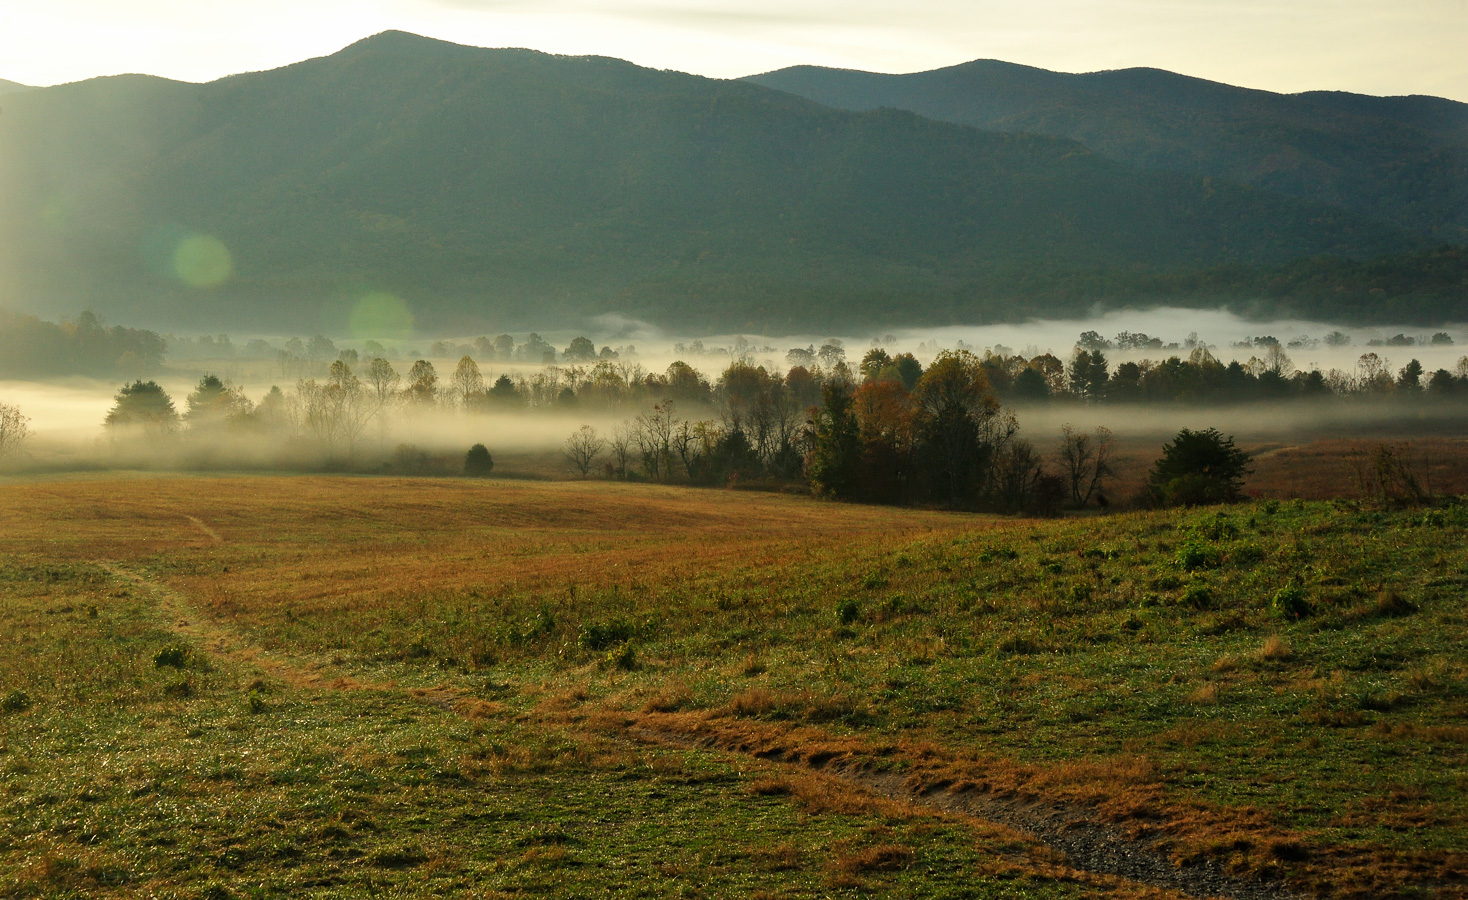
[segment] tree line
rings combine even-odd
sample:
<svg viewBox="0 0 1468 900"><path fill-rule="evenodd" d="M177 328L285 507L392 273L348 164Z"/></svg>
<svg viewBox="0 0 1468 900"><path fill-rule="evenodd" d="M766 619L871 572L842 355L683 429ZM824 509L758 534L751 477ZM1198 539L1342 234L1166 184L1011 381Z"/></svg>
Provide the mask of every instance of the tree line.
<svg viewBox="0 0 1468 900"><path fill-rule="evenodd" d="M105 327L92 312L83 312L75 321L54 323L29 315L0 311L0 377L29 378L79 374L103 377L134 377L151 373L161 368L166 348L165 339L152 331L117 326Z"/></svg>

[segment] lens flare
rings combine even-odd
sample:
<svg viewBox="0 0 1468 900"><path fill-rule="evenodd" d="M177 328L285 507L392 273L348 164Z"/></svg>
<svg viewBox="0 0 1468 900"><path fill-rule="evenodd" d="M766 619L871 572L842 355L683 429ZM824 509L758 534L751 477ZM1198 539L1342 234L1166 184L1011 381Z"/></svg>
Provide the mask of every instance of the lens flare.
<svg viewBox="0 0 1468 900"><path fill-rule="evenodd" d="M414 319L405 302L395 295L384 292L373 292L362 297L350 312L349 325L352 334L356 339L398 340L410 338L413 333Z"/></svg>
<svg viewBox="0 0 1468 900"><path fill-rule="evenodd" d="M223 285L232 277L234 270L232 258L228 248L218 239L208 235L191 235L180 242L175 249L172 260L174 274L182 281L194 288L214 288Z"/></svg>

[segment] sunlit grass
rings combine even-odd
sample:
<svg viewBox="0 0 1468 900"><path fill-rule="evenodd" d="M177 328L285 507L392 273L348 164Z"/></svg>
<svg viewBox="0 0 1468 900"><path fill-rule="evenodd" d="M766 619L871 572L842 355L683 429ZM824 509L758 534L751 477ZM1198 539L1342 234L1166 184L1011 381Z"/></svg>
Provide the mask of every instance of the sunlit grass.
<svg viewBox="0 0 1468 900"><path fill-rule="evenodd" d="M5 627L16 651L2 666L0 693L23 690L32 708L4 717L5 765L44 761L62 799L79 797L107 759L120 766L185 766L185 757L270 761L188 801L282 818L361 779L381 783L375 837L354 839L361 854L389 854L428 826L417 807L449 809L447 831L380 870L391 872L499 873L534 847L472 843L461 797L434 779L431 799L387 747L420 741L443 771L531 786L573 819L601 794L620 797L629 817L708 808L710 819L686 821L692 855L666 863L681 873L736 871L714 893L773 890L783 872L816 893L856 880L893 891L933 853L959 853L902 816L854 821L849 832L809 822L797 794L747 789L739 755L639 747L617 723L681 730L712 727L721 745L756 740L816 747L827 740L913 770L1078 803L1117 823L1169 835L1178 860L1214 858L1244 870L1366 896L1464 873L1468 830L1468 669L1461 656L1468 563L1463 509L1382 511L1349 504L1290 503L1041 522L819 503L798 497L605 484L520 484L342 478L163 478L11 484L1 493ZM283 681L248 658L193 645L187 666L155 665L155 656L180 640L149 585L171 590L263 654L313 672L311 683ZM69 820L40 808L24 772L6 781L9 818L24 827L4 852L19 860L73 846ZM533 853L532 864L568 866L583 887L613 884L585 860L638 859L654 833L622 831ZM176 850L134 850L111 830L87 852L125 855L127 872L154 873ZM712 810L750 829L745 857L718 862ZM360 887L320 843L296 868ZM721 772L667 794L647 765ZM119 805L76 803L99 823L158 801L117 796ZM268 772L303 753L310 789L277 784ZM215 848L181 878L235 877ZM1275 598L1292 590L1305 611L1285 612ZM261 830L218 823L235 841ZM763 832L770 808L789 824ZM324 691L335 678L367 690ZM141 577L123 581L96 560Z"/></svg>

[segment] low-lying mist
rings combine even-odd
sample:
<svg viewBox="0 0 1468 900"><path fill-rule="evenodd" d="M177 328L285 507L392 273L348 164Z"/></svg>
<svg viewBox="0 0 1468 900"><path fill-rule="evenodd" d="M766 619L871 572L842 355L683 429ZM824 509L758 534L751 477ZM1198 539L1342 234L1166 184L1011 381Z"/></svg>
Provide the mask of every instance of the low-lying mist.
<svg viewBox="0 0 1468 900"><path fill-rule="evenodd" d="M180 413L203 375L215 375L254 406L275 386L293 398L301 381L325 381L333 352L361 376L372 357L388 358L403 381L418 358L432 363L444 392L464 355L476 361L486 390L505 374L524 391L554 392L587 376L598 362L615 367L626 382L664 373L674 361L686 362L713 385L731 362L740 361L783 376L794 364L831 365L836 351L853 370L870 348L913 355L925 365L946 348L1030 359L1047 353L1067 362L1084 334L1114 367L1128 361L1186 358L1199 345L1223 363L1259 361L1271 348L1296 370L1355 372L1363 354L1376 354L1380 369L1392 374L1414 358L1428 374L1440 368L1457 372L1468 342L1464 329L1338 328L1327 323L1294 320L1255 322L1224 312L1164 308L1144 312L1116 311L1089 318L974 327L916 328L877 335L679 336L628 320L607 318L574 360L566 358L582 334L566 331L527 336L473 335L404 341L297 339L263 336L170 338L166 366L149 376L172 398ZM0 381L0 402L20 408L32 434L7 465L24 470L107 467L194 468L234 467L391 469L403 446L435 457L440 468L452 467L472 443L483 443L495 454L554 454L582 424L606 436L653 405L653 396L570 403L551 395L529 399L527 409L382 408L352 439L326 440L300 420L275 429L179 427L140 438L103 427L124 379L69 378ZM1121 438L1165 438L1181 428L1217 427L1245 441L1300 440L1321 436L1463 433L1461 404L1404 406L1385 398L1356 402L1256 402L1228 405L1153 404L1099 405L1067 399L1038 404L1004 396L1017 413L1022 433L1038 446L1047 446L1064 423L1085 429L1104 425ZM688 420L718 420L722 414L717 396L700 403L679 403L678 415Z"/></svg>

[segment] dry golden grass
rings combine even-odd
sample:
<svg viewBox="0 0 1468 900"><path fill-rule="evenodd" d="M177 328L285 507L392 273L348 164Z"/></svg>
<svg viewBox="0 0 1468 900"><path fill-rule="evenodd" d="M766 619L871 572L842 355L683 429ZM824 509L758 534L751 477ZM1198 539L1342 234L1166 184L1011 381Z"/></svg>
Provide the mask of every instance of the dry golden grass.
<svg viewBox="0 0 1468 900"><path fill-rule="evenodd" d="M1282 662L1291 658L1293 654L1292 650L1284 639L1278 635L1270 635L1255 653L1255 659L1261 662Z"/></svg>
<svg viewBox="0 0 1468 900"><path fill-rule="evenodd" d="M530 591L620 588L635 590L643 583L708 577L727 567L774 566L819 555L865 537L967 530L995 521L978 516L821 503L803 497L596 482L520 482L340 477L215 477L167 476L8 483L0 493L0 536L13 552L57 559L131 561L170 556L184 549L199 565L171 571L169 581L219 614L247 622L259 611L283 602L302 612L370 608L381 599L474 588Z"/></svg>

